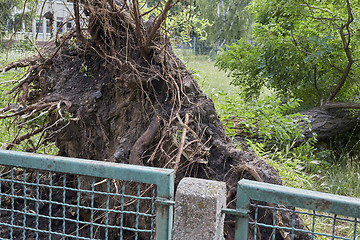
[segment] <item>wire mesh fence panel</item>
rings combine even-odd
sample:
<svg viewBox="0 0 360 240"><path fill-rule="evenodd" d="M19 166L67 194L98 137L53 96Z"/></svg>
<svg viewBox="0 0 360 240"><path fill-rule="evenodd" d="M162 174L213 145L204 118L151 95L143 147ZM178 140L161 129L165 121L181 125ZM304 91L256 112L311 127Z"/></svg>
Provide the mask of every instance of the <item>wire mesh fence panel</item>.
<svg viewBox="0 0 360 240"><path fill-rule="evenodd" d="M137 167L111 164L107 167L100 162L94 161L71 159L75 161L85 161L87 168L80 170L89 174L73 174L74 170L69 173L65 173L63 161L57 162L56 157L48 158L48 165L43 166L51 170L40 170L28 168L27 166L22 167L18 165L27 165L18 161L13 164L18 166L10 166L2 155L3 151L0 151L0 164L6 164L0 166L0 239L162 239L170 237L171 222L172 210L168 203L172 200L172 188L171 171L167 172L170 182L163 184L157 181L165 174L160 172L158 178L152 176L160 170L143 168L144 172L140 175L136 168L133 175L130 170ZM166 200L164 185L169 187L169 193ZM118 177L114 178L111 170L118 170ZM34 157L30 160L44 158L40 155L29 155ZM11 159L19 159L23 156L12 156ZM95 164L98 171L90 170ZM65 157L59 160L67 160ZM56 168L60 171L52 171ZM126 169L120 170L123 166Z"/></svg>
<svg viewBox="0 0 360 240"><path fill-rule="evenodd" d="M225 40L226 39L219 40L219 42L223 43L218 46L214 46L217 44L206 39L203 39L199 37L184 38L180 37L173 37L172 40L172 45L174 49L183 50L188 50L189 54L190 52L197 55L216 55L216 52L222 49L226 50L230 44L238 43L238 39L229 39Z"/></svg>
<svg viewBox="0 0 360 240"><path fill-rule="evenodd" d="M249 223L249 228L252 229L251 234L251 238L255 240L265 239L269 239L273 240L278 239L333 239L356 240L360 240L360 225L357 218L348 217L314 211L310 211L305 209L299 209L278 205L269 204L265 205L255 204L250 204L252 211ZM259 212L265 211L273 215L273 219L272 223L264 223L259 217ZM289 224L285 224L280 218L286 214L289 218ZM268 233L267 237L262 235L263 232ZM300 219L301 224L297 223Z"/></svg>
<svg viewBox="0 0 360 240"><path fill-rule="evenodd" d="M293 188L278 185L246 180L244 179L238 182L236 209L225 209L224 212L231 216L236 216L235 239L240 240L245 240L249 239L258 240L266 239L273 240L283 239L288 240L338 239L351 240L360 240L360 199Z"/></svg>

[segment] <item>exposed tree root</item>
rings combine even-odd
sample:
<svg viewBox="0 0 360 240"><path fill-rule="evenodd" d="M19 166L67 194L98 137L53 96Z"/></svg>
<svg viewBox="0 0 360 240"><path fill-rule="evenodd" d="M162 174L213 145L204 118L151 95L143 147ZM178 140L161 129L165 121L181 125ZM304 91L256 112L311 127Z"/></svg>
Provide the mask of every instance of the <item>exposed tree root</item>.
<svg viewBox="0 0 360 240"><path fill-rule="evenodd" d="M23 116L23 118L27 118L31 116L33 114L37 112L41 111L45 109L54 109L57 105L59 103L55 102L52 102L48 103L36 103L26 107L19 105L12 105L13 108L12 108L6 107L6 109L4 109L0 110L5 112L3 113L12 112L14 113L4 114L0 115L0 119L8 118L18 116ZM16 108L13 107L18 107Z"/></svg>
<svg viewBox="0 0 360 240"><path fill-rule="evenodd" d="M159 130L160 124L160 118L155 114L147 129L146 130L139 138L135 143L131 149L129 157L129 163L131 164L140 165L144 165L141 161L141 157L143 153L144 153L146 148L151 142Z"/></svg>
<svg viewBox="0 0 360 240"><path fill-rule="evenodd" d="M18 137L11 142L11 143L6 146L6 150L10 150L16 145L20 143L25 140L29 139L33 136L44 131L44 129L48 126L46 125L43 126L32 131L19 137Z"/></svg>
<svg viewBox="0 0 360 240"><path fill-rule="evenodd" d="M3 68L2 67L1 72L6 72L12 69L19 68L23 68L31 65L31 66L35 65L35 63L39 60L38 57L34 56L27 58L16 61L9 64Z"/></svg>

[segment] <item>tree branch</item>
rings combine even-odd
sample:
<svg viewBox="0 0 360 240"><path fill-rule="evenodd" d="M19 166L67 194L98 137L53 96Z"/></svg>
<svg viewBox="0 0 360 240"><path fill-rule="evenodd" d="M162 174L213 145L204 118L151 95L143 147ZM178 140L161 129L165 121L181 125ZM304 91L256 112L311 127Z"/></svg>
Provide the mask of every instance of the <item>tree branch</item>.
<svg viewBox="0 0 360 240"><path fill-rule="evenodd" d="M40 24L42 24L42 18L43 12L46 2L45 0L44 3L42 5L41 12L40 10L39 22L39 26L38 26L35 38L35 40L37 40L39 31L40 29Z"/></svg>
<svg viewBox="0 0 360 240"><path fill-rule="evenodd" d="M348 63L342 76L340 80L337 85L330 94L327 99L326 102L327 103L331 102L335 97L341 88L344 84L346 79L348 76L354 61L352 57L351 52L349 48L351 37L350 39L350 34L346 40L346 36L344 33L344 29L347 29L348 33L349 31L349 25L353 22L353 18L352 11L349 0L346 0L348 13L348 18L347 22L340 27L340 35L343 45L348 61Z"/></svg>
<svg viewBox="0 0 360 240"><path fill-rule="evenodd" d="M315 63L314 68L314 88L315 88L317 92L319 97L320 97L320 106L324 105L323 104L323 97L321 91L318 89L317 84L317 66Z"/></svg>
<svg viewBox="0 0 360 240"><path fill-rule="evenodd" d="M151 9L145 12L140 15L142 17L150 13L154 10L159 6L161 0L159 0L155 6Z"/></svg>
<svg viewBox="0 0 360 240"><path fill-rule="evenodd" d="M79 4L78 0L74 0L73 3L74 9L75 21L76 33L77 39L83 42L85 42L85 37L82 35L80 21Z"/></svg>
<svg viewBox="0 0 360 240"><path fill-rule="evenodd" d="M150 52L150 48L149 47L151 42L155 36L155 35L157 31L160 27L163 21L166 19L168 11L171 9L173 0L168 0L165 5L164 9L160 14L157 19L157 20L154 24L152 29L146 41L145 46L145 53L149 53ZM179 2L178 0L176 3Z"/></svg>
<svg viewBox="0 0 360 240"><path fill-rule="evenodd" d="M25 0L23 7L22 13L19 21L16 27L15 28L14 32L11 36L8 44L8 49L10 48L10 44L11 44L13 38L17 32L22 21L25 13L27 1L29 0Z"/></svg>
<svg viewBox="0 0 360 240"><path fill-rule="evenodd" d="M321 17L317 17L309 15L310 16L305 16L308 17L312 19L321 21L324 20L328 21L332 21L334 22L339 20L345 22L347 21L341 18L333 18Z"/></svg>
<svg viewBox="0 0 360 240"><path fill-rule="evenodd" d="M304 47L302 46L297 46L299 45L294 36L291 30L290 32L291 36L295 46L298 50L306 54L311 54L312 52ZM300 47L304 49L305 50L300 49Z"/></svg>
<svg viewBox="0 0 360 240"><path fill-rule="evenodd" d="M350 76L350 75L347 76L356 84L359 89L360 89L360 85L358 81ZM331 66L339 72L342 73L345 72L336 66L332 64ZM353 71L352 73L356 76L354 77L358 77L360 80L360 78L357 73ZM355 61L354 59L354 64L356 64Z"/></svg>
<svg viewBox="0 0 360 240"><path fill-rule="evenodd" d="M332 15L336 15L334 13L327 9L315 6L307 3L308 4L298 4L301 6L306 6L310 9L314 9L324 11L322 12L326 12Z"/></svg>

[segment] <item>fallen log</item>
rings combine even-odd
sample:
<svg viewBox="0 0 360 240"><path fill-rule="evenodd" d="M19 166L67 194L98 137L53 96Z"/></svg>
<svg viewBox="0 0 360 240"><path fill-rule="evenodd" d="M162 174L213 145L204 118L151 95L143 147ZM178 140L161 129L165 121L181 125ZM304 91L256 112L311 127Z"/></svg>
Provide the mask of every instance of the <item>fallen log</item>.
<svg viewBox="0 0 360 240"><path fill-rule="evenodd" d="M326 140L337 136L342 133L345 133L351 131L357 127L359 123L359 113L350 110L346 108L328 108L330 109L322 108L315 108L301 112L301 114L309 121L303 120L305 119L299 121L299 125L303 128L304 139L301 141L307 140L312 137L316 134L316 140L321 141ZM312 126L309 129L309 123Z"/></svg>

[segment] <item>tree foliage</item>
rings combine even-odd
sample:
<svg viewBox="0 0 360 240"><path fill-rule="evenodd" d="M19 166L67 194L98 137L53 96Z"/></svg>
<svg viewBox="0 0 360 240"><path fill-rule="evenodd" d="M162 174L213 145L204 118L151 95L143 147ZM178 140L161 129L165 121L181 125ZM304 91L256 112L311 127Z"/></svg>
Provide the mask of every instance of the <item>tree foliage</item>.
<svg viewBox="0 0 360 240"><path fill-rule="evenodd" d="M207 27L208 37L209 42L213 45L216 50L224 46L224 44L239 38L244 37L248 34L250 29L252 20L248 12L245 8L249 3L249 0L204 0L197 0L196 4L198 7L198 11L200 11L202 16L212 21L212 25Z"/></svg>
<svg viewBox="0 0 360 240"><path fill-rule="evenodd" d="M196 7L190 4L188 5L182 4L178 4L177 8L176 8L171 12L166 20L166 23L171 33L170 36L175 36L180 37L181 42L187 42L191 41L191 35L198 37L202 40L206 40L208 35L206 29L208 27L212 25L209 20L201 16L200 12L198 11Z"/></svg>
<svg viewBox="0 0 360 240"><path fill-rule="evenodd" d="M276 0L272 1L254 0L249 8L253 14L255 22L252 42L242 40L232 45L218 57L217 66L228 73L234 79L233 83L242 87L244 97L254 97L258 96L262 88L266 87L275 91L280 97L295 97L303 100L304 105L310 106L330 106L332 102L337 101L347 102L356 101L360 85L358 83L360 71L357 61L360 56L359 49L359 15L360 3L356 1L310 0Z"/></svg>
<svg viewBox="0 0 360 240"><path fill-rule="evenodd" d="M23 0L0 0L0 31L1 35L3 35L5 31L13 21L13 17L14 9L21 6L21 2L22 4Z"/></svg>
<svg viewBox="0 0 360 240"><path fill-rule="evenodd" d="M209 20L203 17L194 4L192 0L188 1L180 1L170 9L167 17L165 21L164 27L170 38L174 41L180 40L182 42L191 42L191 36L195 36L200 38L201 40L205 40L208 34L205 28L212 25ZM151 15L144 15L144 19L147 20L152 16L153 17L161 13L164 4L162 1L144 0L139 2L141 6L141 12L147 12L151 11Z"/></svg>

